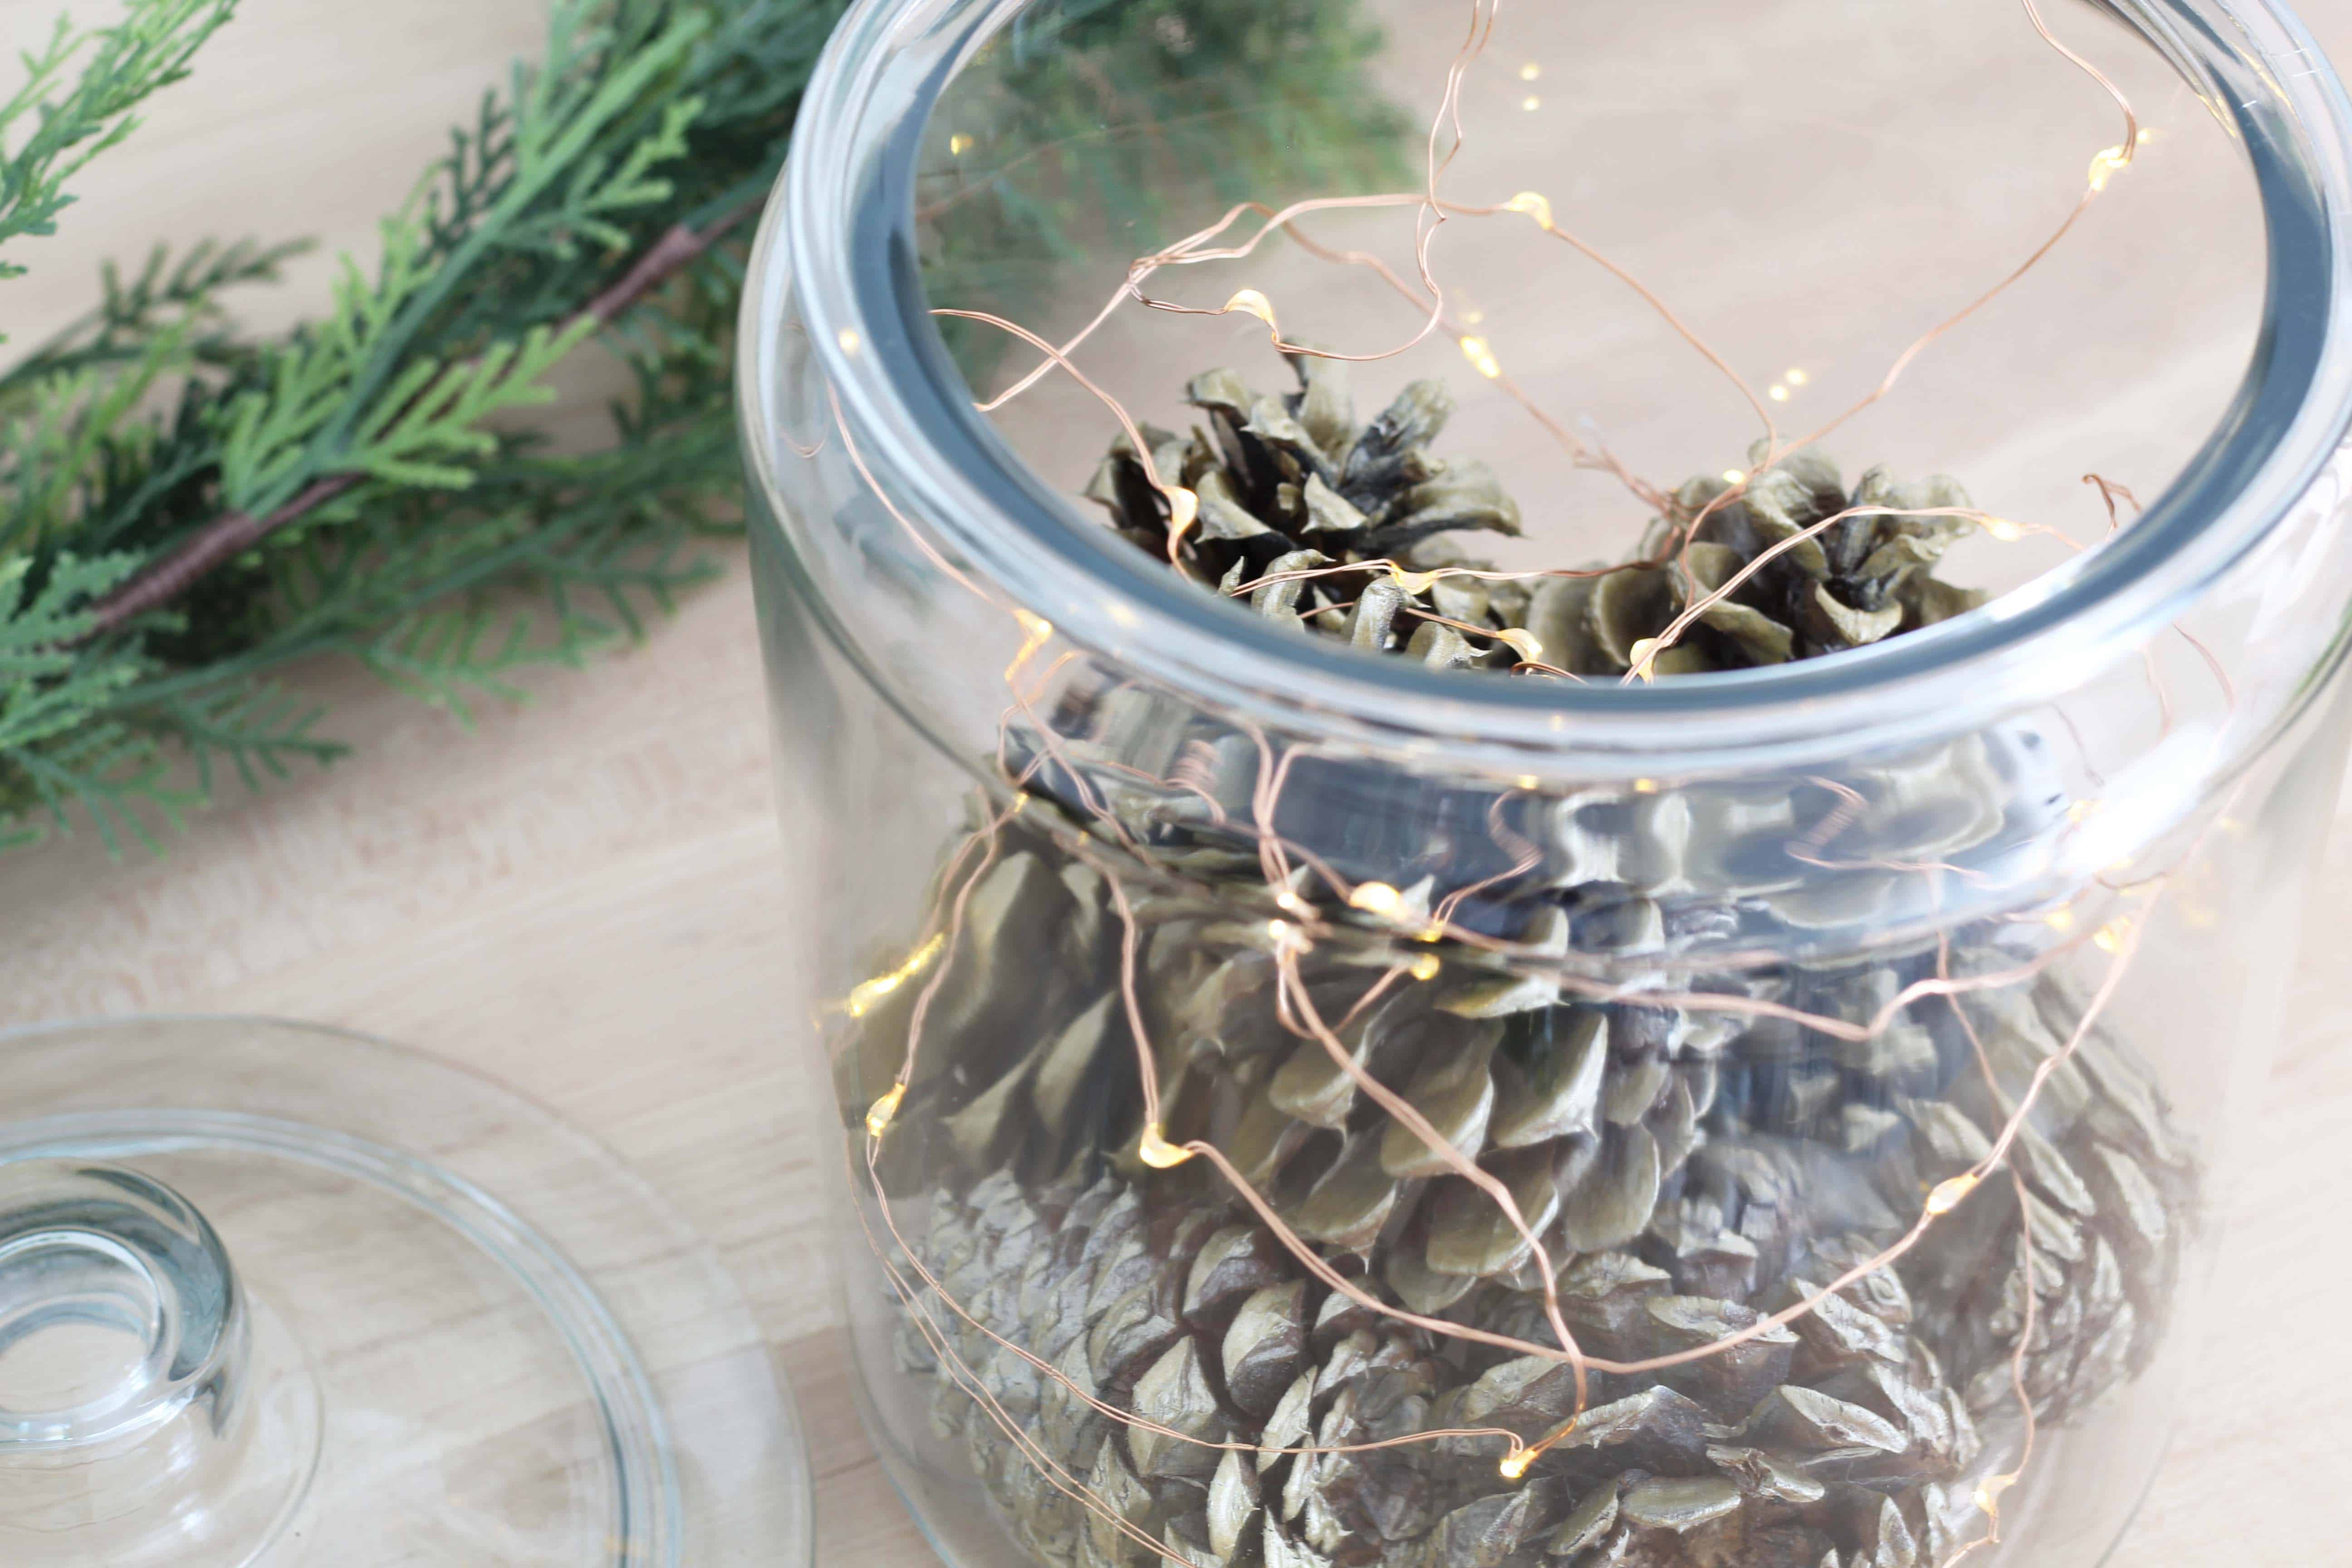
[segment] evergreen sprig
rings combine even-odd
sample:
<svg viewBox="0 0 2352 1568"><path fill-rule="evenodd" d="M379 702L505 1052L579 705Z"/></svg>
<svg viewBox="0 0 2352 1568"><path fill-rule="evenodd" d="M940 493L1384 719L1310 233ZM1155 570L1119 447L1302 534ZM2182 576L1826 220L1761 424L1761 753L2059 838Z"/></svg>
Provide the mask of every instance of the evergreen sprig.
<svg viewBox="0 0 2352 1568"><path fill-rule="evenodd" d="M625 637L713 570L700 545L738 526L740 479L731 426L731 344L742 233L781 164L803 87L845 0L552 0L545 50L483 100L382 231L373 268L343 258L324 315L275 340L236 331L225 297L274 280L295 247L244 243L154 250L134 273L104 268L95 308L0 371L0 845L81 821L114 845L146 843L231 774L251 788L343 752L284 679L299 661L340 655L466 720L483 700L513 700L531 667L572 664ZM1266 120L1232 180L1278 183L1391 123L1360 79L1369 39L1343 1L1265 0L1205 0L1181 8L1201 30L1171 32L1168 0L1082 0L1059 62L1024 67L1016 84L1036 125L1084 130L1110 88L1158 115L1180 100ZM21 244L54 233L74 174L131 132L145 97L181 77L236 0L124 0L116 24L89 30L61 21L0 115L0 279L21 271ZM1150 155L1117 145L1049 174L1020 170L973 194L937 262L945 277L973 247L1048 261L1104 211L1151 210L1148 186L1171 155L1199 155L1181 129ZM514 417L550 400L549 373L593 338L627 364L635 381L599 450L555 452ZM1242 74L1269 28L1328 52L1320 110L1292 89L1248 86Z"/></svg>
<svg viewBox="0 0 2352 1568"><path fill-rule="evenodd" d="M138 125L131 110L148 95L184 76L194 53L231 16L237 0L145 0L112 28L78 29L68 17L59 17L44 49L22 54L26 80L0 106L0 146L17 132L28 113L36 122L14 152L0 159L0 244L21 236L53 234L57 216L70 201L64 184L98 155L122 142ZM0 279L22 274L24 268L12 259L0 258ZM78 56L89 57L69 85L58 91Z"/></svg>

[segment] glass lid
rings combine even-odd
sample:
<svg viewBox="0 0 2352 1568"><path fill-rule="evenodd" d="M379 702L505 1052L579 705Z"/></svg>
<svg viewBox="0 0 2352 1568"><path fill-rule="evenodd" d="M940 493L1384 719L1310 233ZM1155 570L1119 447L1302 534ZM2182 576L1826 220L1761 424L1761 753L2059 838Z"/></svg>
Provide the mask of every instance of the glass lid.
<svg viewBox="0 0 2352 1568"><path fill-rule="evenodd" d="M324 1028L240 1018L183 1018L51 1027L0 1037L0 1561L12 1567L212 1568L432 1563L561 1565L804 1564L811 1561L808 1475L795 1415L753 1320L710 1250L603 1147L506 1089L423 1055Z"/></svg>

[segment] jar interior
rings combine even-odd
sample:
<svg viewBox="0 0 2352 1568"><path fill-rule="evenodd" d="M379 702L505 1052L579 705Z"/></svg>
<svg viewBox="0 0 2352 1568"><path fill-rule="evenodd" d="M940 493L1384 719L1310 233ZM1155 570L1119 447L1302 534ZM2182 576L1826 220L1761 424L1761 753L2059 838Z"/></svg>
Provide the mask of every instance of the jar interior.
<svg viewBox="0 0 2352 1568"><path fill-rule="evenodd" d="M2167 489L2229 416L2262 331L2268 257L2259 189L2236 126L2148 36L2102 5L1849 6L1822 0L1683 0L1663 6L1480 8L1456 0L1098 5L1025 5L992 34L940 92L917 153L916 224L929 304L995 316L1063 346L1099 395L994 321L942 322L976 397L993 401L1043 363L1049 371L991 414L997 431L1052 489L1076 496L1121 428L1108 404L1180 435L1204 419L1184 389L1200 372L1231 366L1255 392L1289 393L1297 384L1271 336L1349 356L1360 418L1418 377L1442 381L1460 407L1433 452L1487 463L1521 511L1523 536L1461 535L1469 554L1513 572L1592 566L1639 557L1657 496L1696 476L1744 475L1766 435L1830 457L1849 484L1874 464L1905 479L1948 473L1993 521L1954 544L1940 575L1998 596L2095 545ZM1136 285L1168 310L1122 297L1133 265L1235 209L1388 195L1399 204L1308 210L1278 229L1247 209L1213 241L1251 254L1159 268Z"/></svg>

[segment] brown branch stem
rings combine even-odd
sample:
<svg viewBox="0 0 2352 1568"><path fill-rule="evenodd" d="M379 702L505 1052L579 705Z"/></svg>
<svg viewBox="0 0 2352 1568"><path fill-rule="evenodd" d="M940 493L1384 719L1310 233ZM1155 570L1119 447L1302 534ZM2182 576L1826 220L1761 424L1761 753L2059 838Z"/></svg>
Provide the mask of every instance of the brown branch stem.
<svg viewBox="0 0 2352 1568"><path fill-rule="evenodd" d="M91 625L79 640L87 641L115 631L133 618L173 602L216 567L360 484L365 474L348 470L316 479L278 508L258 519L245 511L228 511L201 525L181 543L98 601L91 608ZM751 213L757 203L746 202L698 230L679 223L667 231L619 277L565 321L561 331L569 331L588 321L605 327L720 240ZM461 365L446 374L464 374Z"/></svg>

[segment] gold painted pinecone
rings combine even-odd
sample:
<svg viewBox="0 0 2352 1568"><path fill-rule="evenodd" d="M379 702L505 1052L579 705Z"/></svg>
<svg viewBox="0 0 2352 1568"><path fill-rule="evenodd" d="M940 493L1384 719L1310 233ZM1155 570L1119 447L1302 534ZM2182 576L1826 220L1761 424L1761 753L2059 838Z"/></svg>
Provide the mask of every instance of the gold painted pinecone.
<svg viewBox="0 0 2352 1568"><path fill-rule="evenodd" d="M1448 536L1470 530L1519 534L1520 510L1483 461L1437 458L1427 450L1455 407L1440 382L1414 381L1370 425L1357 426L1345 362L1292 355L1300 388L1282 396L1254 392L1236 372L1221 368L1192 378L1186 398L1206 419L1185 437L1141 426L1158 473L1199 495L1199 518L1179 565L1196 579L1229 591L1268 575L1389 558L1420 570L1448 565L1485 567ZM1514 583L1445 577L1415 593L1383 572L1345 573L1259 586L1248 600L1262 616L1442 668L1509 668L1520 655L1506 645L1412 613L1418 610L1473 627L1528 632L1543 663L1581 676L1622 673L1696 595L1718 588L1764 550L1849 507L1967 508L1968 496L1948 477L1904 484L1874 467L1848 490L1832 461L1802 451L1752 477L1743 496L1707 512L1678 564ZM1677 674L1781 662L1862 646L1976 607L1984 595L1941 582L1933 572L1949 544L1976 528L1971 519L1863 512L1790 547L1703 616L1654 663L1655 674ZM1164 559L1167 511L1128 437L1119 437L1087 489L1123 536ZM1729 488L1721 477L1687 481L1643 542L1648 559Z"/></svg>
<svg viewBox="0 0 2352 1568"><path fill-rule="evenodd" d="M1591 1564L1941 1563L1959 1538L1973 1484L2013 1431L2010 1359L2023 1321L2017 1201L2005 1171L1978 1188L1895 1271L1875 1274L1780 1335L1654 1379L1595 1378L1596 1411L1517 1488L1496 1474L1500 1441L1412 1446L1375 1455L1265 1460L1120 1429L932 1302L980 1382L1076 1477L1171 1549L1202 1561L1483 1568L1536 1552ZM901 1199L931 1194L922 1258L965 1310L1103 1399L1201 1438L1278 1447L1489 1423L1534 1437L1568 1413L1570 1384L1555 1362L1507 1359L1376 1321L1309 1279L1202 1163L1153 1172L1132 1156L1142 1113L1113 950L1117 932L1097 873L1032 838L992 867L970 900L968 942L942 985L886 1173ZM2032 1070L2071 1035L2078 1011L2053 983L1968 999L2002 1097L1996 1101L1948 1004L1923 1004L1861 1046L1737 1015L1562 1002L1551 985L1452 963L1438 979L1400 988L1340 1031L1349 1050L1510 1188L1554 1257L1572 1329L1593 1353L1625 1361L1715 1341L1876 1252L1906 1226L1930 1186L1979 1157ZM1531 1256L1486 1200L1274 1018L1271 960L1223 910L1148 901L1140 1001L1159 1054L1171 1138L1208 1137L1268 1192L1289 1224L1390 1301L1549 1344ZM2053 1077L2021 1143L2038 1304L2024 1375L2041 1415L2061 1420L2142 1365L2160 1331L2195 1177L2148 1080L2097 1032ZM1141 1549L1069 1503L941 1371L939 1419L964 1436L992 1499L1043 1563L1132 1563ZM1790 974L1770 994L1812 1012L1863 1018L1916 974L1885 963ZM895 1006L871 1016L877 1054L845 1058L845 1109L857 1114L895 1068L905 1019ZM1307 995L1336 1021L1378 973L1327 943L1303 971Z"/></svg>

